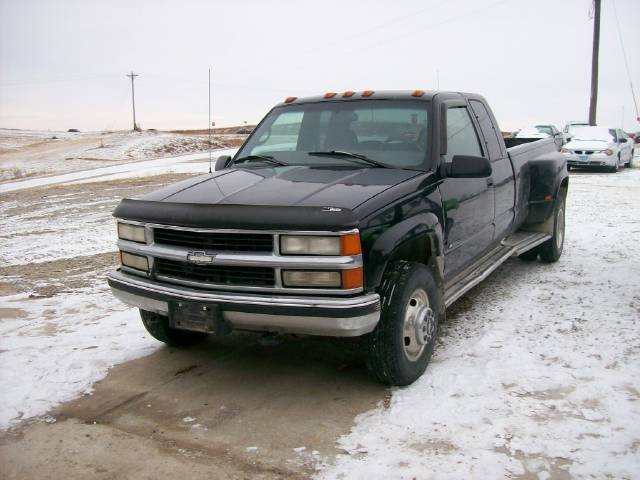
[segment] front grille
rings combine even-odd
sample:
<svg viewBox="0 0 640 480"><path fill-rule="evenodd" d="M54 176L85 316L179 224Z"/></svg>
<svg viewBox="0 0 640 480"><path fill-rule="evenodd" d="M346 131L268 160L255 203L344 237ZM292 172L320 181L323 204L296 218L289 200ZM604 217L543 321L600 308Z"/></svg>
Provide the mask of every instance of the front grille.
<svg viewBox="0 0 640 480"><path fill-rule="evenodd" d="M155 264L156 274L182 280L218 285L231 286L244 286L273 287L275 283L275 273L273 268L265 267L230 266L216 265L201 265L178 261L160 258L155 258Z"/></svg>
<svg viewBox="0 0 640 480"><path fill-rule="evenodd" d="M596 151L590 150L575 150L574 154L583 154L590 155L596 153Z"/></svg>
<svg viewBox="0 0 640 480"><path fill-rule="evenodd" d="M218 251L233 252L273 252L273 235L269 234L239 233L215 232L202 232L183 230L156 228L154 231L154 241L157 243L184 247L216 252Z"/></svg>

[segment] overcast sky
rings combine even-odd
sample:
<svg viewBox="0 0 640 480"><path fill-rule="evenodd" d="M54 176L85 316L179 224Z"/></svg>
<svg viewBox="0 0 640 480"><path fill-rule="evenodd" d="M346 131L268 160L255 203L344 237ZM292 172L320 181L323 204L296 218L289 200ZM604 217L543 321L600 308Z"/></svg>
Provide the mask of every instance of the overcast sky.
<svg viewBox="0 0 640 480"><path fill-rule="evenodd" d="M213 69L213 117L218 126L257 122L275 104L288 95L302 96L334 91L374 89L438 89L449 90L476 92L487 97L504 131L533 123L554 123L561 127L567 121L588 118L592 33L593 23L589 16L591 0L403 0L243 1L79 0L0 0L0 127L38 129L79 128L83 130L124 129L132 127L130 80L124 75L132 70L140 74L135 83L137 116L142 128L207 128L207 68ZM620 126L624 113L624 128L639 131L611 0L603 0L598 117L600 125ZM640 89L640 0L615 0L633 83Z"/></svg>

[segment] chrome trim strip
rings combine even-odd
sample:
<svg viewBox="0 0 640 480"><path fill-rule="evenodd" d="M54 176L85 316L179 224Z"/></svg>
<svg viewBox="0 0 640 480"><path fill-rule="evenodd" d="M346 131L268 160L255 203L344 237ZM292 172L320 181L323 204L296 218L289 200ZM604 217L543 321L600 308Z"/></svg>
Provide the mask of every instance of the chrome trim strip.
<svg viewBox="0 0 640 480"><path fill-rule="evenodd" d="M156 275L156 280L180 285L216 290L247 292L259 292L278 293L282 294L293 293L331 295L341 295L356 294L362 292L363 288L349 289L343 289L335 288L331 289L309 288L282 287L281 279L276 278L275 287L269 287L230 285L213 284L202 282L198 282L186 280L165 275ZM277 270L275 275L279 276L280 274Z"/></svg>
<svg viewBox="0 0 640 480"><path fill-rule="evenodd" d="M355 268L363 266L362 255L350 256L280 256L270 253L254 253L240 252L236 253L224 252L217 253L213 249L206 252L215 256L210 265L243 266L270 267L275 268L316 269L333 269L338 270ZM142 244L125 240L118 240L117 245L120 250L139 255L162 258L190 263L187 258L188 253L199 249L195 248L180 247L154 243L150 245Z"/></svg>
<svg viewBox="0 0 640 480"><path fill-rule="evenodd" d="M302 296L281 296L233 294L194 290L177 285L159 283L146 279L142 280L119 271L113 271L107 275L108 278L120 283L146 291L178 296L187 300L211 302L217 302L250 305L327 308L328 310L362 307L378 303L381 299L377 293L370 293L359 296L346 298L332 297Z"/></svg>
<svg viewBox="0 0 640 480"><path fill-rule="evenodd" d="M207 233L239 233L272 234L310 235L323 235L338 236L353 233L359 233L358 229L343 230L337 231L328 231L316 230L312 231L306 230L266 230L244 229L228 229L206 228L185 227L150 223L123 219L117 218L117 221L130 224L147 226L151 228L164 228L168 229L189 231Z"/></svg>

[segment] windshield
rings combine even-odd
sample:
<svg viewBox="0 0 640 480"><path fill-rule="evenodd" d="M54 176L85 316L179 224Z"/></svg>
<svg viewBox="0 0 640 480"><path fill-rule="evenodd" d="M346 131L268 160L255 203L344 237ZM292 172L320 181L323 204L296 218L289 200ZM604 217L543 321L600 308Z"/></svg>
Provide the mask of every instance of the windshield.
<svg viewBox="0 0 640 480"><path fill-rule="evenodd" d="M575 127L572 131L574 135L572 140L590 140L612 142L615 138L615 132L613 129L609 129L605 127L591 126L585 127Z"/></svg>
<svg viewBox="0 0 640 480"><path fill-rule="evenodd" d="M369 167L373 166L344 155L317 155L318 152L344 152L364 156L386 166L397 168L423 169L427 158L429 118L429 103L422 101L352 100L341 102L323 102L279 107L272 110L239 152L236 159L251 155L271 156L279 161L297 165L343 165Z"/></svg>

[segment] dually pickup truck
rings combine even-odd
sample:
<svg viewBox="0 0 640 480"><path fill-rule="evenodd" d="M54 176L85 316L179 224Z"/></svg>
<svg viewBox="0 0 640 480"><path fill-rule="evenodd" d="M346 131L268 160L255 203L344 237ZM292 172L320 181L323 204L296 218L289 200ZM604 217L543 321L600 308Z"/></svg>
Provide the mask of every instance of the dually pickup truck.
<svg viewBox="0 0 640 480"><path fill-rule="evenodd" d="M552 139L539 139L509 148L486 101L476 94L416 91L343 92L302 99L290 97L269 112L234 156L218 157L214 171L171 185L138 199L123 199L116 209L121 267L107 276L112 292L125 303L139 308L144 326L153 337L172 346L191 345L210 334L223 336L235 330L348 337L361 336L370 372L387 385L408 385L422 375L432 355L438 330L448 307L512 256L555 263L563 251L568 174L565 160Z"/></svg>

